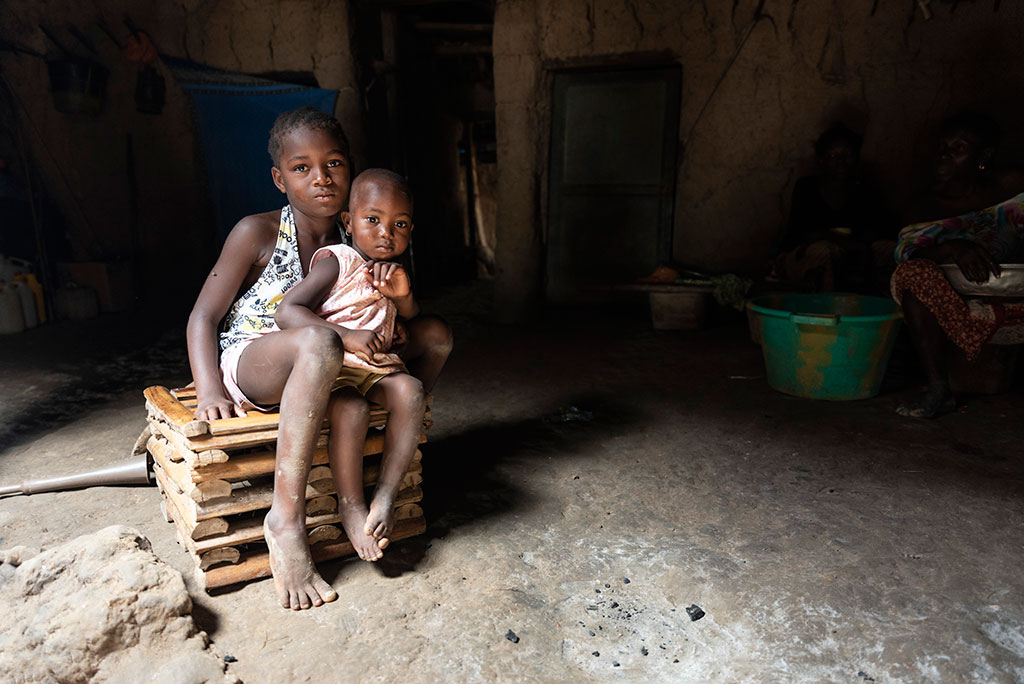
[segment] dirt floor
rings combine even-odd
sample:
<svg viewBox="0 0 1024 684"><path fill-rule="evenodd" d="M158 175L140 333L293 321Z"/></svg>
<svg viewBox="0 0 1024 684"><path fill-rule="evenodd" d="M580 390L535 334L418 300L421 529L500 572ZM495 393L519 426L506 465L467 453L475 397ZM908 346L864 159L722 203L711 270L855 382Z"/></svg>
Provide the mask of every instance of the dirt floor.
<svg viewBox="0 0 1024 684"><path fill-rule="evenodd" d="M220 652L235 657L228 670L246 682L568 682L573 681L1024 682L1024 399L1019 388L1006 395L969 398L964 409L937 421L918 421L895 416L893 381L877 399L831 404L777 394L766 384L761 356L738 316L698 332L656 333L640 318L595 323L559 316L519 330L489 325L483 289L456 291L432 304L453 322L458 344L435 395L434 428L422 452L428 533L394 546L377 565L348 559L324 565L325 576L341 594L337 603L295 614L279 609L269 580L210 596L195 587L190 560L161 516L155 487L105 488L0 499L0 548L26 544L46 547L113 524L133 525L150 539L158 556L183 573L195 603L194 616ZM125 315L50 326L0 340L0 482L76 471L125 459L146 419L141 391L148 384L180 385L188 380L182 329L154 330L152 320ZM686 611L695 604L705 615L694 622Z"/></svg>

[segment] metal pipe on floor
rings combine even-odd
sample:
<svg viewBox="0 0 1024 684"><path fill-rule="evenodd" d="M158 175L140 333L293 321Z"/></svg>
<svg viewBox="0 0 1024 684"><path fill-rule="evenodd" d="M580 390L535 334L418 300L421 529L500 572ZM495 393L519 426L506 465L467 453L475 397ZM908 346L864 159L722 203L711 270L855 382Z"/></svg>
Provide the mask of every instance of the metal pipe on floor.
<svg viewBox="0 0 1024 684"><path fill-rule="evenodd" d="M97 486L112 486L138 484L150 484L152 480L150 474L149 456L145 453L130 461L100 469L81 473L50 478L23 481L19 484L0 486L0 495L22 494L27 495L38 493L76 489Z"/></svg>

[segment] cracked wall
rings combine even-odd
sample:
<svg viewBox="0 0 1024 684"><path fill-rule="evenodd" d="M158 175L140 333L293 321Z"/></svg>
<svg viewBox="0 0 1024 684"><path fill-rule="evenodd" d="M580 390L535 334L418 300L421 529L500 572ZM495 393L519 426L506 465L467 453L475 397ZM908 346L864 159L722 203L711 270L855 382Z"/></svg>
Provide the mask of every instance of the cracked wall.
<svg viewBox="0 0 1024 684"><path fill-rule="evenodd" d="M539 281L539 271L520 241L543 233L547 157L546 138L550 122L550 68L609 65L631 54L659 54L681 66L683 89L679 133L681 146L675 199L674 258L701 269L755 273L763 269L772 243L784 223L793 181L812 167L812 141L833 120L842 119L866 135L862 156L897 206L906 201L920 182L936 122L950 111L973 105L993 112L1008 130L1004 150L1021 150L1024 136L1012 129L1022 97L1013 86L1024 76L1024 63L1014 54L1024 35L1024 5L1004 2L997 13L990 3L957 3L933 3L934 17L926 22L910 3L881 3L871 17L872 2L796 2L792 0L737 0L733 3L660 0L498 0L494 31L501 211L498 240L499 292L514 299Z"/></svg>

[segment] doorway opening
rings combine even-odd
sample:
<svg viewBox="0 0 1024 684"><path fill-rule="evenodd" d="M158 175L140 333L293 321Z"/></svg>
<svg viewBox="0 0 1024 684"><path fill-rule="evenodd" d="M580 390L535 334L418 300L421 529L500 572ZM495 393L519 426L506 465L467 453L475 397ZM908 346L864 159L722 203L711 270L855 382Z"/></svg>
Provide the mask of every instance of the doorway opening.
<svg viewBox="0 0 1024 684"><path fill-rule="evenodd" d="M357 4L354 9L357 29L354 39L365 110L368 165L389 168L408 177L415 197L414 230L409 260L418 293L480 277L493 277L497 179L494 93L491 42L494 11L493 0L387 3L385 7Z"/></svg>

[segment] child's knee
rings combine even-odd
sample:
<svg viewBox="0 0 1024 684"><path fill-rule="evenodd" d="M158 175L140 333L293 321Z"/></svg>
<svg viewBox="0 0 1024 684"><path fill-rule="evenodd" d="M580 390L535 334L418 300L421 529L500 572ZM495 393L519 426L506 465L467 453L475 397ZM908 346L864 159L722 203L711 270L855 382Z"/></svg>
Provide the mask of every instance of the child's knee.
<svg viewBox="0 0 1024 684"><path fill-rule="evenodd" d="M311 325L296 329L297 341L297 350L298 356L307 356L319 361L326 365L340 365L344 357L344 348L341 338L330 329L320 326Z"/></svg>
<svg viewBox="0 0 1024 684"><path fill-rule="evenodd" d="M451 351L453 343L453 333L451 328L441 317L427 316L419 319L415 332L424 348L439 353L447 353Z"/></svg>
<svg viewBox="0 0 1024 684"><path fill-rule="evenodd" d="M370 408L369 403L366 399L354 392L342 391L332 395L329 406L330 423L334 424L343 421L368 420L370 415Z"/></svg>
<svg viewBox="0 0 1024 684"><path fill-rule="evenodd" d="M393 403L395 408L403 409L411 413L422 412L425 408L426 396L422 381L410 375L403 373L395 376Z"/></svg>

